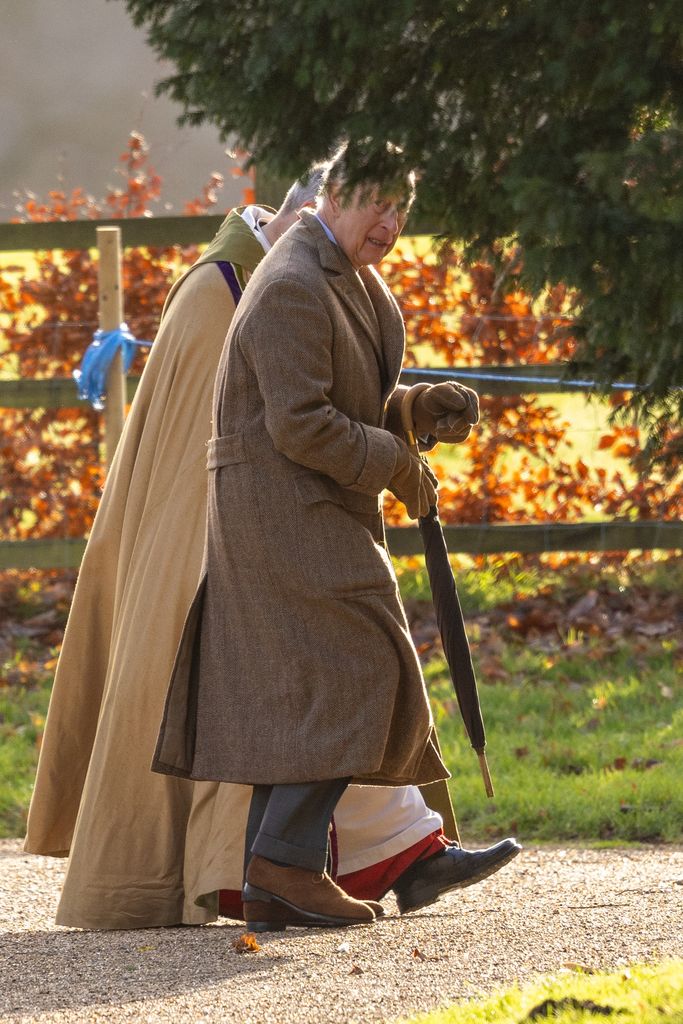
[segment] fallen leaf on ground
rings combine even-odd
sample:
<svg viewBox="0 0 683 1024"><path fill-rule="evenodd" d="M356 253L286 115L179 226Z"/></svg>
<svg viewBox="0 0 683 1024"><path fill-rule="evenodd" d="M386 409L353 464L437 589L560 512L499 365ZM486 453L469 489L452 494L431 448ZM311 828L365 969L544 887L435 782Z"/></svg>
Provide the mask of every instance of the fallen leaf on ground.
<svg viewBox="0 0 683 1024"><path fill-rule="evenodd" d="M428 956L423 953L418 947L414 947L412 954L412 957L417 960L424 961L438 962L441 958L437 956Z"/></svg>
<svg viewBox="0 0 683 1024"><path fill-rule="evenodd" d="M241 954L261 951L261 947L256 940L255 934L251 932L246 932L232 942L232 947L236 953Z"/></svg>
<svg viewBox="0 0 683 1024"><path fill-rule="evenodd" d="M364 973L363 969L357 964L353 964L352 968L349 973L351 975L360 975Z"/></svg>

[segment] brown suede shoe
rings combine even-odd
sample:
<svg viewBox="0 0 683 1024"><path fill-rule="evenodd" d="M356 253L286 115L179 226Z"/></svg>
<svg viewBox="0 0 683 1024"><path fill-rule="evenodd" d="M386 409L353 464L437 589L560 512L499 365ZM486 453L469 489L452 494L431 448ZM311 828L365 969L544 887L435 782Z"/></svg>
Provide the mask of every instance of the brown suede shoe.
<svg viewBox="0 0 683 1024"><path fill-rule="evenodd" d="M336 885L328 874L310 871L304 868L279 866L255 854L251 859L247 870L243 898L247 923L255 930L278 930L290 923L287 919L283 921L279 910L283 907L305 919L309 926L337 927L369 923L375 920L375 912L369 904L352 898ZM274 919L255 921L258 910L249 910L249 904L255 901L273 905ZM277 925L277 929L271 929L270 924Z"/></svg>

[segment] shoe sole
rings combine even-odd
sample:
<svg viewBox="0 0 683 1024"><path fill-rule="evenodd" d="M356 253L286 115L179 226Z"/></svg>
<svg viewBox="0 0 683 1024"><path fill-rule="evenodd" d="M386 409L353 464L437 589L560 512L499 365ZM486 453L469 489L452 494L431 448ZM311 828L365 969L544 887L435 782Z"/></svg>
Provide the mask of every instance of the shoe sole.
<svg viewBox="0 0 683 1024"><path fill-rule="evenodd" d="M288 927L345 927L372 924L375 919L363 920L318 914L314 912L305 910L272 893L260 889L247 882L243 890L243 902L259 901L272 904L279 908L284 908L297 915L302 920L298 922L283 921L280 917L270 920L246 922L250 929L256 932L275 931L282 931Z"/></svg>
<svg viewBox="0 0 683 1024"><path fill-rule="evenodd" d="M269 932L284 931L288 928L295 927L307 928L316 927L336 927L332 924L326 925L317 920L308 920L298 911L290 916L280 914L270 917L265 913L263 918L248 920L244 920L248 929L254 932ZM285 911L285 905L277 904L279 911ZM356 922L356 924L370 924L374 922ZM384 915L376 915L376 920L381 919ZM274 900L269 906L274 907Z"/></svg>
<svg viewBox="0 0 683 1024"><path fill-rule="evenodd" d="M436 895L425 896L421 901L411 904L406 910L401 907L402 899L397 895L397 902L399 911L402 916L419 910L431 905L443 896L457 889L464 888L477 883L490 876L512 861L521 852L522 848L518 846L502 859L498 861L474 875L455 883Z"/></svg>

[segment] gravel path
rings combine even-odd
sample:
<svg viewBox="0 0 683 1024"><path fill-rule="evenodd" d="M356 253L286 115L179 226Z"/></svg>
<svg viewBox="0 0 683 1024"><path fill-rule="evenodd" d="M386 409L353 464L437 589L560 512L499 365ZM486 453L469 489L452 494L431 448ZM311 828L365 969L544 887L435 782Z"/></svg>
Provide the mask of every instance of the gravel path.
<svg viewBox="0 0 683 1024"><path fill-rule="evenodd" d="M404 918L397 917L393 901L386 900L388 918L369 928L328 931L287 930L287 934L259 936L260 952L238 955L231 946L244 929L233 925L120 932L82 932L54 927L53 920L64 864L58 860L23 856L19 840L0 841L0 1020L8 1022L139 1022L273 1024L346 1024L396 1020L465 997L477 995L574 964L602 968L683 955L683 848L596 851L579 849L525 850L511 865L489 880L451 895L432 908Z"/></svg>

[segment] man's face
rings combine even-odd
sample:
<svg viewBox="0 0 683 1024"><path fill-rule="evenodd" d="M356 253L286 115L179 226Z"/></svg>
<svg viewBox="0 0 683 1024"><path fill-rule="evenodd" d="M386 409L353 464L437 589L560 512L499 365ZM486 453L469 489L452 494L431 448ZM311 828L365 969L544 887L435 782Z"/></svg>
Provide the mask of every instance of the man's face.
<svg viewBox="0 0 683 1024"><path fill-rule="evenodd" d="M330 227L338 243L356 270L362 266L379 263L392 249L405 224L410 203L408 197L387 196L377 187L370 191L358 189L344 202L340 193L335 191L329 198L329 210L324 211Z"/></svg>

